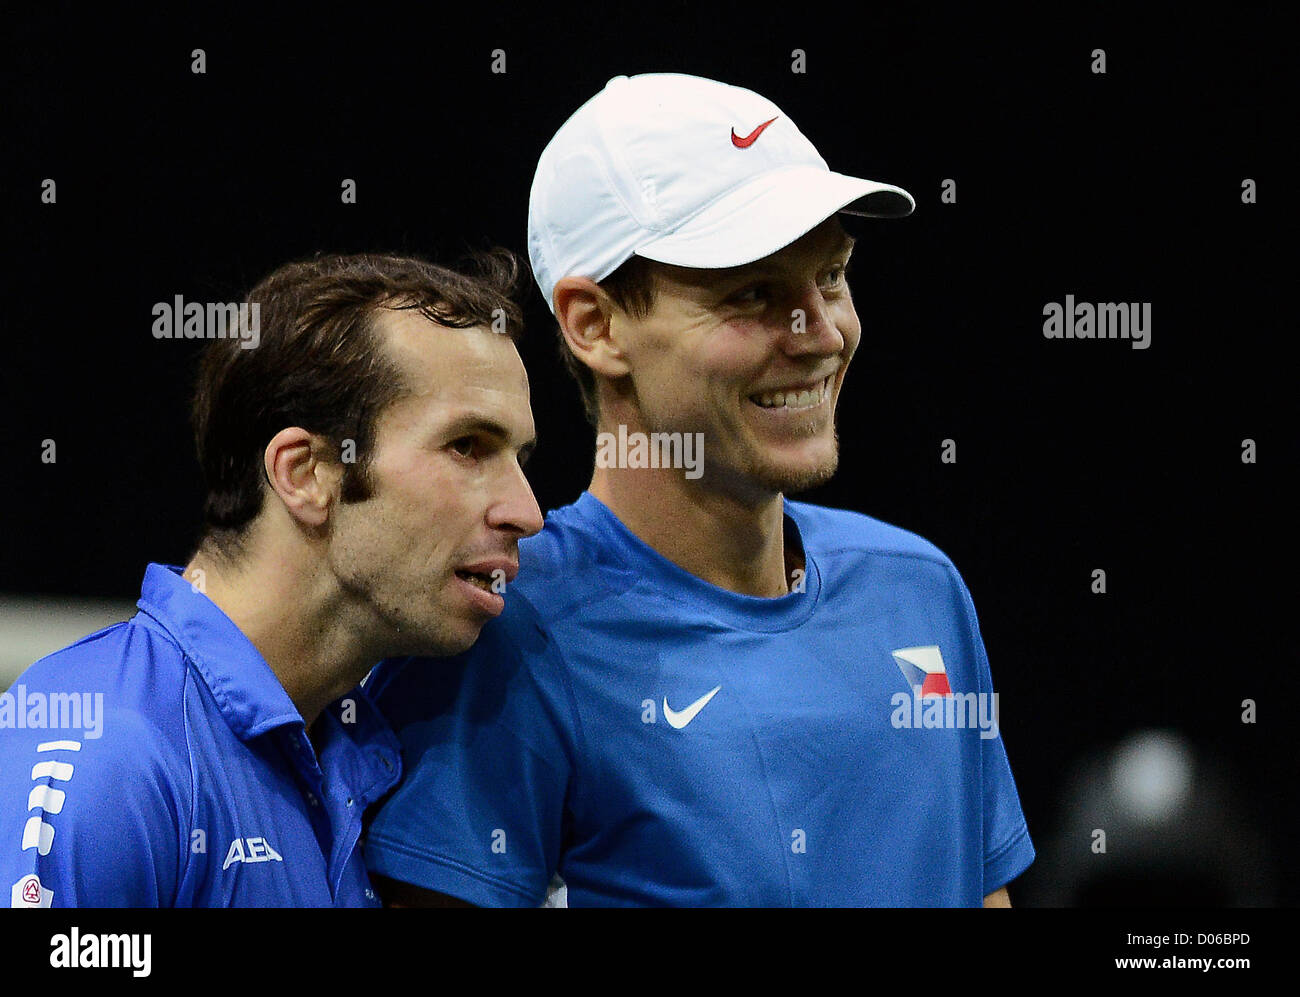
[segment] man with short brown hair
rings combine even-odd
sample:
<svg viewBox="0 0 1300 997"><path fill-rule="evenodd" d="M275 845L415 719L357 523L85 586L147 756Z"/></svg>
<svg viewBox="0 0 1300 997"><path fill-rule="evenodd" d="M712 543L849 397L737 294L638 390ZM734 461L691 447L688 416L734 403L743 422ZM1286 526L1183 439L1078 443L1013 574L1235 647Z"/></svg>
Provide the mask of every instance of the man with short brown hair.
<svg viewBox="0 0 1300 997"><path fill-rule="evenodd" d="M471 274L396 255L327 256L282 267L251 290L245 315L257 315L257 337L217 338L204 351L194 402L196 441L208 488L203 539L186 569L149 564L136 616L39 661L18 679L28 720L41 713L43 723L0 728L0 872L16 906L376 906L359 846L363 810L398 783L400 746L358 684L378 659L395 655L445 656L466 650L504 605L502 592L517 570L517 541L540 530L542 517L520 466L535 442L527 377L514 343L520 324L513 257L499 252L479 257ZM78 702L99 706L94 731L53 733L43 704Z"/></svg>

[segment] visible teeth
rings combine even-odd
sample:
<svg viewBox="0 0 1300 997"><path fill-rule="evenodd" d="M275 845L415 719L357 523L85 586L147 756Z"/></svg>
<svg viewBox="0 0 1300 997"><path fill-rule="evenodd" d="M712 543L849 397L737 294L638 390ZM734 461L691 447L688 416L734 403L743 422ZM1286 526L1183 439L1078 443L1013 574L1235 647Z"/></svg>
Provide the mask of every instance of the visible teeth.
<svg viewBox="0 0 1300 997"><path fill-rule="evenodd" d="M829 392L829 377L818 384L814 389L788 392L779 391L760 394L752 397L761 407L768 408L786 407L791 408L803 408L818 404L825 400Z"/></svg>
<svg viewBox="0 0 1300 997"><path fill-rule="evenodd" d="M482 574L473 573L466 571L458 572L458 575L477 587L486 591L492 591L491 580Z"/></svg>

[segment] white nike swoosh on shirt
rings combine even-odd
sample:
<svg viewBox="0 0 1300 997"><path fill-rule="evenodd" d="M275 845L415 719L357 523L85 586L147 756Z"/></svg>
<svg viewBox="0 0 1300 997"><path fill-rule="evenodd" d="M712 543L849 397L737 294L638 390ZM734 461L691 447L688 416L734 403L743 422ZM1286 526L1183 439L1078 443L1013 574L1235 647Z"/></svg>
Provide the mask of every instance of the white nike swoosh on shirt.
<svg viewBox="0 0 1300 997"><path fill-rule="evenodd" d="M680 712L672 710L669 706L665 695L663 702L663 714L669 725L676 729L681 729L690 723L721 688L719 685Z"/></svg>

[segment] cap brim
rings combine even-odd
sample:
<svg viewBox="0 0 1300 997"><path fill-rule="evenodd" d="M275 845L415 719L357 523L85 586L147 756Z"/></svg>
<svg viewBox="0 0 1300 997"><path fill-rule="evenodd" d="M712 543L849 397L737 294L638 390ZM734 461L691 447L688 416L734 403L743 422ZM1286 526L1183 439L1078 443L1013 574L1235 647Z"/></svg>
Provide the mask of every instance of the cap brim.
<svg viewBox="0 0 1300 997"><path fill-rule="evenodd" d="M725 195L674 231L636 248L636 255L667 264L706 269L740 266L766 257L790 244L840 210L867 217L903 217L914 211L915 203L911 195L899 187L831 172L810 165L770 173Z"/></svg>

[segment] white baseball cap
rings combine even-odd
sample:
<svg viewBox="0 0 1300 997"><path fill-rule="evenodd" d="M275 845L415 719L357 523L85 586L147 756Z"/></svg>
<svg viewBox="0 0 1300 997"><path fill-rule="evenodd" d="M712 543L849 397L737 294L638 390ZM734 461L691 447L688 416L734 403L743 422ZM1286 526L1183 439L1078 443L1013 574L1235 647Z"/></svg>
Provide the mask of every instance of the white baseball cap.
<svg viewBox="0 0 1300 997"><path fill-rule="evenodd" d="M553 313L552 289L561 277L575 275L601 281L633 255L678 266L710 269L743 265L768 256L799 238L839 210L868 217L903 217L914 211L914 198L900 187L832 172L812 144L773 102L747 89L680 73L616 77L565 121L541 154L530 193L527 246L535 278Z"/></svg>

